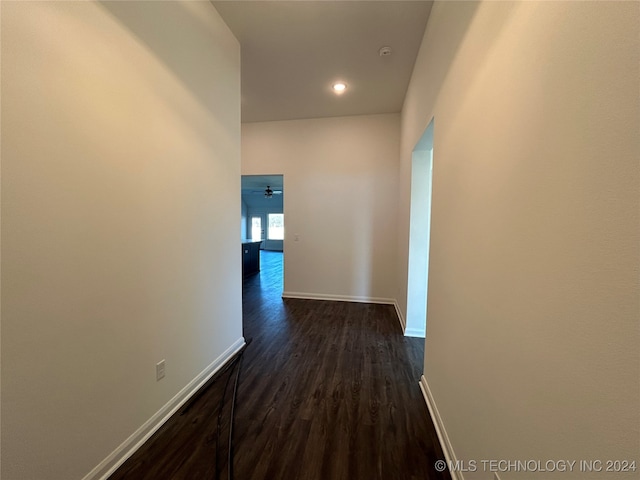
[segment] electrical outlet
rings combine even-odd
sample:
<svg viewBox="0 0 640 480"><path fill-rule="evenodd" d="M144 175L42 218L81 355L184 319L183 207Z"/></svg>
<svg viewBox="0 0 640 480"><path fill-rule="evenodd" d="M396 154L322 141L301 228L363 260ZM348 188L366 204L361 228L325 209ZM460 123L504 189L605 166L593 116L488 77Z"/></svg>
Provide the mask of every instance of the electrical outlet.
<svg viewBox="0 0 640 480"><path fill-rule="evenodd" d="M156 380L158 381L165 377L165 361L164 359L162 360L156 364Z"/></svg>

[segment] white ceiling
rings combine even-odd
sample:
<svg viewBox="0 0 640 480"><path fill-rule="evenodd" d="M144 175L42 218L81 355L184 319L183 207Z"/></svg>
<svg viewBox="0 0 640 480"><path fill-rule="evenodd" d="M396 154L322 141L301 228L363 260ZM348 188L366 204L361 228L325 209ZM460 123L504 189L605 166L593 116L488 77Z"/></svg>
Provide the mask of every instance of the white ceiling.
<svg viewBox="0 0 640 480"><path fill-rule="evenodd" d="M397 112L401 110L409 80L433 1L306 1L211 1L241 44L242 123L251 122ZM349 86L344 94L336 96L330 86L337 80L344 80ZM382 58L378 52L382 46L392 47L393 54Z"/></svg>
<svg viewBox="0 0 640 480"><path fill-rule="evenodd" d="M254 193L258 191L264 192L268 185L273 190L283 190L283 175L243 175L241 178L241 190L243 194Z"/></svg>
<svg viewBox="0 0 640 480"><path fill-rule="evenodd" d="M274 193L272 197L268 199L263 195L268 185L274 192L277 191L283 192L283 175L243 175L241 178L241 195L244 202L250 207L266 207L270 206L280 208L283 206L283 193L279 194Z"/></svg>

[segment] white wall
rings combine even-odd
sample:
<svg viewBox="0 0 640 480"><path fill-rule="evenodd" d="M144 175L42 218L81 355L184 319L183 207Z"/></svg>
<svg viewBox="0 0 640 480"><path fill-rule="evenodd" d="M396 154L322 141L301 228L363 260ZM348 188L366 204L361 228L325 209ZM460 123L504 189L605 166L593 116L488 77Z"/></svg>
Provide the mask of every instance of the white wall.
<svg viewBox="0 0 640 480"><path fill-rule="evenodd" d="M435 120L432 221L425 375L457 459L640 459L639 248L639 124L638 85L640 59L638 3L601 2L435 2L402 112L400 258L407 258L410 153L433 116ZM501 475L502 480L513 478L587 478L583 472ZM399 297L406 296L406 261L399 270ZM590 478L637 478L636 474L591 474ZM493 478L484 472L464 478Z"/></svg>
<svg viewBox="0 0 640 480"><path fill-rule="evenodd" d="M286 190L284 197L285 229L285 262L284 285L285 295L357 299L393 299L395 291L396 220L397 205L396 201L399 142L399 114L379 115L242 124L242 173L246 175L278 173L284 175Z"/></svg>
<svg viewBox="0 0 640 480"><path fill-rule="evenodd" d="M201 372L241 339L241 273L238 222L240 211L240 47L211 4L166 2L2 2L2 479L70 480L82 478ZM155 363L166 358L166 379L155 382ZM218 198L236 199L220 205Z"/></svg>

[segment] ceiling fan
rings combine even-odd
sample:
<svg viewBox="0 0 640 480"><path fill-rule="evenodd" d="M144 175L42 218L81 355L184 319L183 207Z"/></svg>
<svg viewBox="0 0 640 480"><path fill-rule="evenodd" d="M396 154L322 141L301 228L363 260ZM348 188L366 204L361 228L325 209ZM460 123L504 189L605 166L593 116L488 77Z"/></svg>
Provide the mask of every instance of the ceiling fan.
<svg viewBox="0 0 640 480"><path fill-rule="evenodd" d="M265 190L264 189L264 194L265 198L272 198L273 194L280 195L282 194L282 190L272 190L268 184ZM259 192L253 192L256 193L261 193Z"/></svg>

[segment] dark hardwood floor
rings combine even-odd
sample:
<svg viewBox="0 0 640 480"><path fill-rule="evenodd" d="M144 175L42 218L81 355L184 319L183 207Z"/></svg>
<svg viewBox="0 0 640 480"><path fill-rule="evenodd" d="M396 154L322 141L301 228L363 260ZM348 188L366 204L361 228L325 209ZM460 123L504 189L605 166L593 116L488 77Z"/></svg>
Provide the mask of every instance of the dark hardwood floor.
<svg viewBox="0 0 640 480"><path fill-rule="evenodd" d="M282 253L262 252L261 273L245 279L243 287L244 337L253 340L246 351L238 390L234 439L234 479L239 480L296 480L445 479L449 476L434 469L435 460L444 458L418 385L422 369L424 341L403 336L393 306L292 299L282 300ZM216 452L216 417L220 408L228 408L229 402L220 402L226 375L234 375L231 369L197 395L181 415L177 413L109 479L180 479L207 480L215 478ZM224 454L219 456L219 468L226 475L226 449L220 444Z"/></svg>

